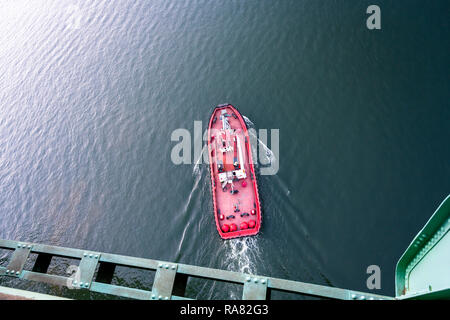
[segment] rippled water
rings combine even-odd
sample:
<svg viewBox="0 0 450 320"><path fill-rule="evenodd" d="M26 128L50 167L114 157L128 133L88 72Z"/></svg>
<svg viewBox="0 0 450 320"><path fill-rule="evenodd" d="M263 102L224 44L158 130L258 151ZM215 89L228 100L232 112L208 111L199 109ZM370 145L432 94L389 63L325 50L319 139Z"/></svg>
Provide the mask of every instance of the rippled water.
<svg viewBox="0 0 450 320"><path fill-rule="evenodd" d="M21 1L0 1L0 238L46 243L252 273L366 291L366 267L375 263L382 269L382 289L377 293L393 295L395 262L450 189L450 169L448 139L450 135L449 42L448 1L377 2L382 11L382 31L368 31L365 25L367 1L266 0L220 1L195 0L157 1ZM181 127L193 131L195 121L207 122L213 106L227 101L236 105L255 129L280 129L280 147L280 169L275 176L258 176L264 221L259 236L222 242L214 228L208 168L194 159L191 165L174 165L170 160L172 131ZM199 298L239 298L239 289L194 281L188 284L188 295ZM140 273L122 271L113 280L144 288L151 286ZM22 287L53 293L61 292L58 288L26 282ZM64 273L65 264L53 267Z"/></svg>

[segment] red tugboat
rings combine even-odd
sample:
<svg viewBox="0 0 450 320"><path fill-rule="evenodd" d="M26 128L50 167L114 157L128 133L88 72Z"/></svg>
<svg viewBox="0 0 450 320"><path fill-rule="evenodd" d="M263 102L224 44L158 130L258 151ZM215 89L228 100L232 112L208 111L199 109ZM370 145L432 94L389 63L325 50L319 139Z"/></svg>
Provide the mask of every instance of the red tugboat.
<svg viewBox="0 0 450 320"><path fill-rule="evenodd" d="M259 197L247 125L239 111L230 104L224 104L216 107L211 116L208 129L208 147L213 201L216 226L220 236L225 239L256 235L259 231L261 223L261 215Z"/></svg>

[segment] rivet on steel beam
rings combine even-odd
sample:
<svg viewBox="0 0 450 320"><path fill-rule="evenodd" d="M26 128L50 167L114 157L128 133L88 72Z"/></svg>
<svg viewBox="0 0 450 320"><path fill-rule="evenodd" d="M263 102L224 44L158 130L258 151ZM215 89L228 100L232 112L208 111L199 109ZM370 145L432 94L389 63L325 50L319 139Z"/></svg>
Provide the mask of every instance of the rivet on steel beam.
<svg viewBox="0 0 450 320"><path fill-rule="evenodd" d="M80 282L79 285L81 288L83 286L83 282Z"/></svg>
<svg viewBox="0 0 450 320"><path fill-rule="evenodd" d="M163 299L168 300L169 300L169 297L166 297Z"/></svg>
<svg viewBox="0 0 450 320"><path fill-rule="evenodd" d="M95 259L98 259L99 257L99 255L95 255Z"/></svg>
<svg viewBox="0 0 450 320"><path fill-rule="evenodd" d="M94 256L91 254L89 254L89 257L92 258Z"/></svg>
<svg viewBox="0 0 450 320"><path fill-rule="evenodd" d="M251 278L250 277L246 277L246 281L249 282L251 281Z"/></svg>
<svg viewBox="0 0 450 320"><path fill-rule="evenodd" d="M31 249L31 245L28 245L28 249Z"/></svg>
<svg viewBox="0 0 450 320"><path fill-rule="evenodd" d="M168 269L169 267L170 266L166 264L165 267L165 269Z"/></svg>
<svg viewBox="0 0 450 320"><path fill-rule="evenodd" d="M7 268L6 273L9 273L11 271L8 269Z"/></svg>
<svg viewBox="0 0 450 320"><path fill-rule="evenodd" d="M18 271L17 270L16 275L19 275L21 273Z"/></svg>
<svg viewBox="0 0 450 320"><path fill-rule="evenodd" d="M358 297L354 294L352 294L351 297L352 299L356 299Z"/></svg>
<svg viewBox="0 0 450 320"><path fill-rule="evenodd" d="M365 300L365 296L361 296L360 298L361 300Z"/></svg>
<svg viewBox="0 0 450 320"><path fill-rule="evenodd" d="M159 268L162 268L163 266L160 262L158 265Z"/></svg>
<svg viewBox="0 0 450 320"><path fill-rule="evenodd" d="M156 295L154 294L152 294L151 297L153 299L155 299Z"/></svg>
<svg viewBox="0 0 450 320"><path fill-rule="evenodd" d="M89 287L89 283L85 283L85 286L86 288Z"/></svg>
<svg viewBox="0 0 450 320"><path fill-rule="evenodd" d="M76 285L77 283L77 281L75 279L73 282L73 285Z"/></svg>
<svg viewBox="0 0 450 320"><path fill-rule="evenodd" d="M172 270L175 270L176 268L177 267L173 265L172 268Z"/></svg>
<svg viewBox="0 0 450 320"><path fill-rule="evenodd" d="M258 283L258 279L256 278L254 278L254 283Z"/></svg>
<svg viewBox="0 0 450 320"><path fill-rule="evenodd" d="M10 270L11 274L14 274L15 272L15 270Z"/></svg>
<svg viewBox="0 0 450 320"><path fill-rule="evenodd" d="M21 244L18 244L17 247L20 248L21 246Z"/></svg>
<svg viewBox="0 0 450 320"><path fill-rule="evenodd" d="M260 283L265 284L266 282L266 280L264 279L260 281L262 282Z"/></svg>
<svg viewBox="0 0 450 320"><path fill-rule="evenodd" d="M158 298L160 300L162 300L162 296L160 294Z"/></svg>
<svg viewBox="0 0 450 320"><path fill-rule="evenodd" d="M84 253L83 256L86 257L87 257L87 253Z"/></svg>

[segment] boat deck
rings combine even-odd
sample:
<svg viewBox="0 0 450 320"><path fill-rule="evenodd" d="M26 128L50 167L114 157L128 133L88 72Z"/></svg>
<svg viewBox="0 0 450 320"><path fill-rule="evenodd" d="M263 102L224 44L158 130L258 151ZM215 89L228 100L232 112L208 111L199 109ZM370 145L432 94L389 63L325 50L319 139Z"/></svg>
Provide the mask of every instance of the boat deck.
<svg viewBox="0 0 450 320"><path fill-rule="evenodd" d="M254 173L254 169L250 164L252 160L250 147L247 129L239 112L231 106L216 108L211 118L209 134L210 139L209 148L211 163L211 177L215 186L213 194L215 205L216 223L220 233L223 238L229 238L257 234L260 223L259 200L257 194L257 190L256 181L253 181ZM225 182L226 186L222 189L222 184L220 180L220 174L218 165L223 164L223 171L233 178L234 177L232 185ZM221 119L222 114L222 110L226 110L227 118L230 129L223 130L224 125ZM245 178L237 179L231 174L238 171L242 169L246 176ZM223 232L223 225L231 227L232 223L236 226L236 230ZM234 166L237 159L238 167ZM245 223L250 227L246 228Z"/></svg>

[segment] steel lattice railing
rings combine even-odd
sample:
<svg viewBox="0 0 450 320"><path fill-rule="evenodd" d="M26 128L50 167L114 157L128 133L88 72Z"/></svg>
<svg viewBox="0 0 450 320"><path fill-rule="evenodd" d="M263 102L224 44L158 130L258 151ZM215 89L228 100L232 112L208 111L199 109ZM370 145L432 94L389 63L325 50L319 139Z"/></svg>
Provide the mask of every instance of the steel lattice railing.
<svg viewBox="0 0 450 320"><path fill-rule="evenodd" d="M263 276L176 263L92 251L10 240L0 240L0 249L7 249L13 251L5 267L0 267L0 277L9 277L40 282L117 296L121 297L146 300L179 300L190 299L184 296L188 277L193 277L238 284L243 286L242 300L261 300L270 299L270 290L275 290L325 298L349 300L383 300L395 298L379 295L295 281ZM116 266L121 266L156 271L151 291L110 284ZM73 259L79 262L77 269L77 276L63 276L46 273L53 257L60 257ZM23 269L31 253L38 254L31 270Z"/></svg>

